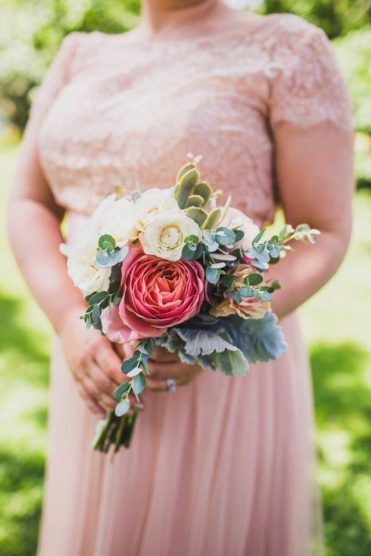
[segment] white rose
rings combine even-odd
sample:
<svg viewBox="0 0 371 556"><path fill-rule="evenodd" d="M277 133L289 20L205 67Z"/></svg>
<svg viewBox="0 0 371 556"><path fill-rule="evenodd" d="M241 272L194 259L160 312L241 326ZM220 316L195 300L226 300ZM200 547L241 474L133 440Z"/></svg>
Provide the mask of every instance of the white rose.
<svg viewBox="0 0 371 556"><path fill-rule="evenodd" d="M196 222L189 218L181 209L174 209L159 214L146 228L140 235L140 240L144 253L168 260L175 261L180 259L185 242L185 238L191 235L201 237L200 229Z"/></svg>
<svg viewBox="0 0 371 556"><path fill-rule="evenodd" d="M135 217L134 204L129 198L118 198L115 194L111 194L102 201L92 215L92 221L97 230L98 235L109 234L114 238L119 246L126 244L129 240L137 238L137 232L135 228Z"/></svg>
<svg viewBox="0 0 371 556"><path fill-rule="evenodd" d="M156 217L161 212L179 208L177 202L174 196L174 188L168 189L163 189L153 188L144 192L135 203L136 219L137 217L136 227L139 232L143 232L146 228Z"/></svg>
<svg viewBox="0 0 371 556"><path fill-rule="evenodd" d="M234 208L229 208L226 215L222 221L221 225L227 227L231 229L237 228L244 232L244 237L241 241L241 245L244 250L251 248L253 240L260 231L259 227L254 223L252 219L239 210Z"/></svg>
<svg viewBox="0 0 371 556"><path fill-rule="evenodd" d="M107 291L109 286L109 280L111 271L111 267L99 268L95 263L95 259L97 247L97 243L87 243L74 246L69 246L68 251L68 258L67 263L68 273L74 283L83 293L85 297L94 292Z"/></svg>

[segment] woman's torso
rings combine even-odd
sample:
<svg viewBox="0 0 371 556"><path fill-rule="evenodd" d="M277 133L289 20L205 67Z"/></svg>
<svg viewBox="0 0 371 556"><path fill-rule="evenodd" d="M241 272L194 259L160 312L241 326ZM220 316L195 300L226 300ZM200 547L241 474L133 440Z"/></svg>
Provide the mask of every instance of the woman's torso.
<svg viewBox="0 0 371 556"><path fill-rule="evenodd" d="M276 15L254 19L254 24L226 28L217 34L178 40L141 40L133 33L110 36L99 32L79 35L78 47L68 70L68 81L58 94L45 117L39 136L40 157L45 173L58 203L62 206L80 213L89 214L100 200L117 186L133 189L138 182L142 188L173 186L177 169L183 164L189 152L203 157L199 165L204 178L233 196L233 204L260 222L270 220L274 214L273 142L270 121L272 83L296 61L295 44L308 25L294 16Z"/></svg>

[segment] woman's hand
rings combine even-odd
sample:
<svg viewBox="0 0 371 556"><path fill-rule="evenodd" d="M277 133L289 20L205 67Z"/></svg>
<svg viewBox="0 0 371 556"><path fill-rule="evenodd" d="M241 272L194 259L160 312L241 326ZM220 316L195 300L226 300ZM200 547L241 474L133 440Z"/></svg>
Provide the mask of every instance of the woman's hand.
<svg viewBox="0 0 371 556"><path fill-rule="evenodd" d="M193 380L204 370L198 365L191 365L182 363L176 354L171 353L166 349L158 347L152 353L149 360L150 375L146 375L146 381L148 389L154 391L167 391L166 379L171 379L175 380L176 386L181 386L189 384ZM134 350L134 345L127 344L123 345L116 344L117 352L122 359L129 357Z"/></svg>
<svg viewBox="0 0 371 556"><path fill-rule="evenodd" d="M149 364L150 374L146 379L147 385L150 390L157 391L167 391L166 379L172 378L175 382L176 386L180 386L187 385L199 375L204 370L198 365L191 365L182 363L176 355L169 352L163 348L156 348L150 357Z"/></svg>
<svg viewBox="0 0 371 556"><path fill-rule="evenodd" d="M72 311L64 320L63 325L58 332L68 366L75 378L78 391L90 410L95 414L105 417L107 410L114 408L117 403L114 399L113 393L116 386L125 381L125 376L121 371L121 361L110 342L96 330L91 329L87 330L83 322L79 317L82 311Z"/></svg>

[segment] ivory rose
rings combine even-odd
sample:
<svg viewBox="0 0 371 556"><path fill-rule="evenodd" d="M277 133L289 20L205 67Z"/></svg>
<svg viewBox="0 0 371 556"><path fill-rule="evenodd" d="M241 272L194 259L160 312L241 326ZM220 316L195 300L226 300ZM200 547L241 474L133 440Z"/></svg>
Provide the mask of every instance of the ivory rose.
<svg viewBox="0 0 371 556"><path fill-rule="evenodd" d="M146 228L144 232L139 235L144 254L151 255L170 261L176 261L180 259L185 242L185 238L192 235L200 237L200 229L197 223L186 215L181 209L173 209L162 213L160 212L157 216Z"/></svg>
<svg viewBox="0 0 371 556"><path fill-rule="evenodd" d="M74 246L68 246L68 258L67 265L68 273L76 286L83 292L84 296L87 296L94 292L106 291L109 286L109 281L111 270L109 267L104 268L98 267L95 262L96 253L97 239Z"/></svg>
<svg viewBox="0 0 371 556"><path fill-rule="evenodd" d="M135 203L136 225L138 232L144 232L147 226L152 223L159 213L173 209L177 209L178 205L174 195L174 188L168 189L163 189L153 188L142 193Z"/></svg>
<svg viewBox="0 0 371 556"><path fill-rule="evenodd" d="M123 246L130 240L136 239L138 235L135 225L136 221L134 207L134 203L129 199L124 197L120 198L115 194L111 194L104 199L92 215L92 221L99 235L107 234L111 235L119 246Z"/></svg>
<svg viewBox="0 0 371 556"><path fill-rule="evenodd" d="M175 326L195 316L199 311L204 299L204 271L201 265L195 261L168 261L149 255L144 254L139 248L132 248L128 257L124 260L122 268L122 276L123 294L119 306L104 311L102 321L103 331L111 341L122 343L139 339L145 337L156 337L166 332L167 328Z"/></svg>

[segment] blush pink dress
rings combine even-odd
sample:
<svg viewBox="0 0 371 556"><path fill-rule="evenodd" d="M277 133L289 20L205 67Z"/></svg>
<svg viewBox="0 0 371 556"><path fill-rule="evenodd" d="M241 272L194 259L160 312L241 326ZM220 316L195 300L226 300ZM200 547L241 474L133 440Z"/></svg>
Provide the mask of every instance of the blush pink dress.
<svg viewBox="0 0 371 556"><path fill-rule="evenodd" d="M57 337L54 342L50 387L49 444L43 509L38 556L306 556L320 551L320 522L313 481L313 425L310 375L296 315L292 314L282 321L289 349L277 362L255 365L248 376L233 378L206 371L189 385L171 393L144 393L145 409L138 419L131 449L120 451L114 462L89 448L97 418L88 411L67 368ZM225 27L214 34L175 39L139 39L135 31L119 35L72 33L66 38L45 77L32 106L31 118L39 119L38 149L42 167L56 201L69 212L69 241L75 241L83 229L86 217L117 184L133 189L138 181L144 187L172 187L176 172L190 153L203 155L200 166L203 177L233 195L233 203L261 224L274 216L274 129L284 121L302 130L321 124L350 128L349 99L324 32L294 16L283 14L263 17L250 26Z"/></svg>

